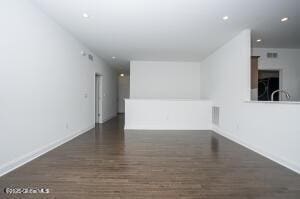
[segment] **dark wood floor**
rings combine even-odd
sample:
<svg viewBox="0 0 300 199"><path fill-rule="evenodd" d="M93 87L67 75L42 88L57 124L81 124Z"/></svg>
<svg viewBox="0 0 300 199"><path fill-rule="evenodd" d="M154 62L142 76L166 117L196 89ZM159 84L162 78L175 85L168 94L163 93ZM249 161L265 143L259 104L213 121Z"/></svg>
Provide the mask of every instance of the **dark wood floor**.
<svg viewBox="0 0 300 199"><path fill-rule="evenodd" d="M165 199L172 198L249 199L255 198L272 199L278 198L283 199L300 198L300 176L293 172L261 156L210 131L130 131L123 133L123 117L118 117L84 134L10 173L0 178L1 198L11 197L20 198L80 198L84 199L91 198L161 198ZM18 187L49 188L51 193L47 194L17 195L9 196L3 193L4 187Z"/></svg>

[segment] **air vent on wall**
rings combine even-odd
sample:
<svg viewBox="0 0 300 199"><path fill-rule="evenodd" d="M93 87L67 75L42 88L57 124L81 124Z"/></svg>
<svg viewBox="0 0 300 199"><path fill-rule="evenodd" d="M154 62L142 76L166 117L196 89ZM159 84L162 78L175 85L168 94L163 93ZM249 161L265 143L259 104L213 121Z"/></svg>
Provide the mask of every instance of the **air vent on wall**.
<svg viewBox="0 0 300 199"><path fill-rule="evenodd" d="M270 52L267 53L267 58L277 58L278 57L278 53Z"/></svg>
<svg viewBox="0 0 300 199"><path fill-rule="evenodd" d="M93 55L89 54L88 56L89 60L93 61Z"/></svg>
<svg viewBox="0 0 300 199"><path fill-rule="evenodd" d="M214 106L212 108L212 120L213 124L218 125L219 125L219 117L220 107Z"/></svg>

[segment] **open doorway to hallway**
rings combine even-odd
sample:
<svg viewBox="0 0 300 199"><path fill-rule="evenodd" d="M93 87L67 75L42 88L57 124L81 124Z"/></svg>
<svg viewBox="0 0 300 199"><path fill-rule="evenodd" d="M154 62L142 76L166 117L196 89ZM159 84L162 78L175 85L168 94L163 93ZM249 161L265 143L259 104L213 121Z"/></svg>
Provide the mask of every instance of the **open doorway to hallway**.
<svg viewBox="0 0 300 199"><path fill-rule="evenodd" d="M95 123L102 123L103 121L102 106L103 98L102 100L103 84L103 76L99 74L95 74Z"/></svg>
<svg viewBox="0 0 300 199"><path fill-rule="evenodd" d="M123 73L119 75L118 82L118 113L120 114L124 114L125 112L125 99L129 98L130 88L130 78L129 74L123 74Z"/></svg>

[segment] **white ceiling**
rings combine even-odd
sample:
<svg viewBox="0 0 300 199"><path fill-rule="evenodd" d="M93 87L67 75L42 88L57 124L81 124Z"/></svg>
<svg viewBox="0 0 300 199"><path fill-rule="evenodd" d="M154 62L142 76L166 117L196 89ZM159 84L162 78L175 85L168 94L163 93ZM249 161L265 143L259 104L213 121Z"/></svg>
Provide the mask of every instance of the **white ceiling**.
<svg viewBox="0 0 300 199"><path fill-rule="evenodd" d="M32 0L51 17L113 66L126 70L131 60L189 61L200 61L212 52L245 28L253 29L253 39L262 38L262 42L258 44L253 41L253 45L260 47L289 47L296 48L300 47L300 0ZM281 18L286 16L290 19L284 23L280 22ZM230 16L226 22L221 19L224 15ZM88 13L89 18L83 18L82 13ZM113 61L112 56L116 56L118 58Z"/></svg>

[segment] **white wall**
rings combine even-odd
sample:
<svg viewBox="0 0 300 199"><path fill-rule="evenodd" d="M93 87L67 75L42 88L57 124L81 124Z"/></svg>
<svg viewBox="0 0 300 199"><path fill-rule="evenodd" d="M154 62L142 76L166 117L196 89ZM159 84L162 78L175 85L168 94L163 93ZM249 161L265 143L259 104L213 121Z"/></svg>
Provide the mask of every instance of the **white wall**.
<svg viewBox="0 0 300 199"><path fill-rule="evenodd" d="M291 101L300 101L300 49L272 49L266 48L253 48L251 53L255 56L260 56L258 63L259 69L273 69L281 71L281 80L282 86L281 88L289 92L291 96ZM278 58L267 58L267 52L278 52Z"/></svg>
<svg viewBox="0 0 300 199"><path fill-rule="evenodd" d="M174 99L200 99L200 63L194 62L161 62L139 61L131 61L130 66L130 98L139 98Z"/></svg>
<svg viewBox="0 0 300 199"><path fill-rule="evenodd" d="M300 139L300 125L299 127L300 104L259 103L249 102L244 101L250 99L250 30L245 30L218 50L213 53L201 63L201 94L204 99L211 99L215 105L220 106L220 125L212 127L214 130L254 150L300 173L300 157L299 155L300 147L299 143Z"/></svg>
<svg viewBox="0 0 300 199"><path fill-rule="evenodd" d="M125 129L140 129L163 130L204 130L211 129L211 120L212 110L211 101L205 100L196 100L156 99L125 99L126 106Z"/></svg>
<svg viewBox="0 0 300 199"><path fill-rule="evenodd" d="M0 54L0 126L0 175L57 145L93 127L95 122L94 111L94 93L95 89L94 77L95 71L104 75L104 119L116 115L117 107L117 79L116 72L94 55L94 62L89 61L87 56L83 57L80 53L81 50L90 51L82 45L27 1L12 0L0 1L1 10L0 15Z"/></svg>
<svg viewBox="0 0 300 199"><path fill-rule="evenodd" d="M120 113L124 113L125 111L125 99L129 98L130 88L130 76L128 75L122 76L124 77L119 76L118 81L118 112Z"/></svg>

